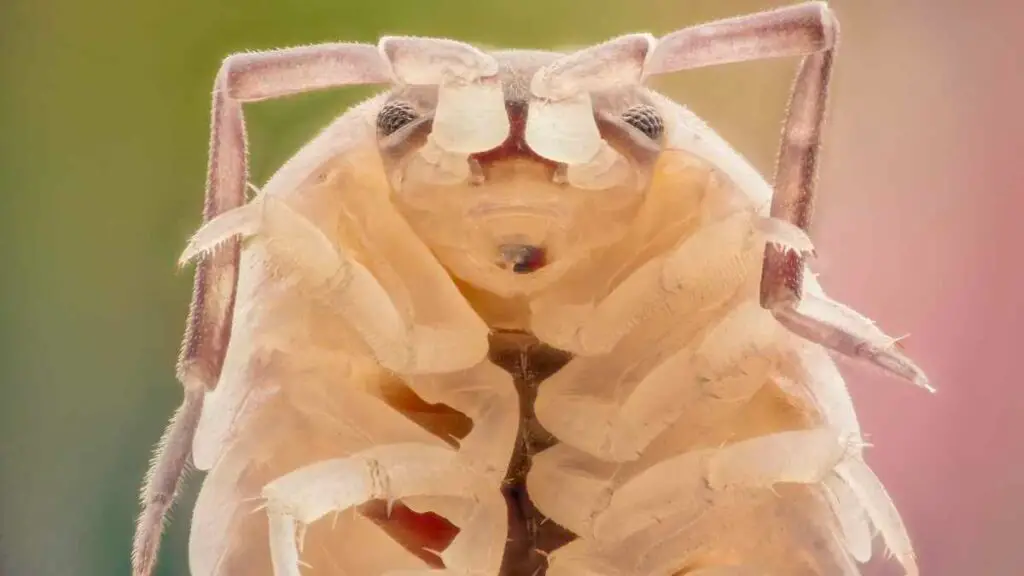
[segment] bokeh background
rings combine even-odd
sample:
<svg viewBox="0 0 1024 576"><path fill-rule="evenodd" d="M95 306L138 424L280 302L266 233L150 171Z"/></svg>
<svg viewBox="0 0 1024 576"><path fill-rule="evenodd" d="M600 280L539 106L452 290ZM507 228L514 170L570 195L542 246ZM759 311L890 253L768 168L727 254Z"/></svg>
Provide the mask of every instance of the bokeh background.
<svg viewBox="0 0 1024 576"><path fill-rule="evenodd" d="M138 487L152 447L182 393L172 373L192 280L174 267L176 257L198 222L206 159L209 93L219 60L232 51L333 40L373 41L385 32L450 36L496 46L572 47L630 31L667 32L683 25L783 4L749 0L576 0L458 1L248 0L0 0L0 540L0 572L5 576L113 576L129 574L128 554ZM843 366L873 445L868 456L904 514L926 576L1011 576L1024 574L1023 390L1018 365L1024 321L1022 147L1022 10L1016 0L835 0L843 25L842 50L837 64L816 234L825 287L896 333L909 332L906 348L929 372L940 391L935 397L857 367ZM796 61L784 60L693 71L662 85L689 104L765 172L771 172L783 106ZM320 127L367 91L350 89L248 106L255 182L260 183ZM196 477L170 528L159 575L185 575L188 519ZM896 573L874 565L871 574Z"/></svg>

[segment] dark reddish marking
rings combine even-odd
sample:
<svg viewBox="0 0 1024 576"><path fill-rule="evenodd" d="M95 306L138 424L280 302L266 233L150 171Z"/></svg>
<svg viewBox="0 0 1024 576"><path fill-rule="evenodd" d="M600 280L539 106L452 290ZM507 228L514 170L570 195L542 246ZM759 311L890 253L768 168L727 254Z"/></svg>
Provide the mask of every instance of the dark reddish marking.
<svg viewBox="0 0 1024 576"><path fill-rule="evenodd" d="M760 300L763 306L769 309L783 303L798 303L802 297L802 287L805 265L804 256L791 251L784 250L772 245L766 245L762 266L762 277L760 287Z"/></svg>
<svg viewBox="0 0 1024 576"><path fill-rule="evenodd" d="M461 530L441 516L432 512L419 513L409 508L400 502L395 502L389 516L386 503L381 500L375 500L360 506L360 512L379 526L406 549L425 561L433 568L444 568L443 562L436 552L443 552Z"/></svg>
<svg viewBox="0 0 1024 576"><path fill-rule="evenodd" d="M520 258L513 264L513 272L520 274L525 274L537 270L546 265L546 251L544 248L535 246L525 246L522 251Z"/></svg>
<svg viewBox="0 0 1024 576"><path fill-rule="evenodd" d="M511 263L513 272L520 274L524 274L532 272L546 265L546 249L542 247L528 244L506 244L499 247L499 251L502 259L506 265Z"/></svg>
<svg viewBox="0 0 1024 576"><path fill-rule="evenodd" d="M786 221L808 233L812 221L816 191L816 179L819 149L824 121L833 57L831 50L807 56L802 63L792 90L774 181L774 190L770 213L771 217ZM805 260L804 256L769 245L764 254L760 295L762 307L774 309L781 305L794 305L801 300Z"/></svg>
<svg viewBox="0 0 1024 576"><path fill-rule="evenodd" d="M528 159L547 165L554 171L558 164L535 153L527 144L525 140L525 130L528 108L527 102L520 100L512 100L505 103L510 125L509 134L505 141L497 147L490 150L470 156L482 165L502 160L515 159Z"/></svg>

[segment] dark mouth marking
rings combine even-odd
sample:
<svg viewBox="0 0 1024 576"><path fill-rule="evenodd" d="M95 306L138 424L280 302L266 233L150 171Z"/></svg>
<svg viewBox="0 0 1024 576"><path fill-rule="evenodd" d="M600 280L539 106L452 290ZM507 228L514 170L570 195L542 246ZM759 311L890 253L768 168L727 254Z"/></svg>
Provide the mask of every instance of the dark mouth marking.
<svg viewBox="0 0 1024 576"><path fill-rule="evenodd" d="M507 244L500 247L500 252L504 262L512 265L512 271L517 274L527 274L537 270L546 265L546 252L544 248L536 246L523 244Z"/></svg>

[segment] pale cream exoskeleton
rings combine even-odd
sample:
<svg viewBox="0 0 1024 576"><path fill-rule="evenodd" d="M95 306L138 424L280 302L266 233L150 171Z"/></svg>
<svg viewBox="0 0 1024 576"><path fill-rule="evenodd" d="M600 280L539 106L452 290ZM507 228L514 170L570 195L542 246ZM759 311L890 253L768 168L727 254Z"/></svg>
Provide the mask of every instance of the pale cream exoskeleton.
<svg viewBox="0 0 1024 576"><path fill-rule="evenodd" d="M661 150L657 131L644 134L642 124L632 125L623 118L650 116L653 123L661 121L651 101L633 87L639 82L641 69L636 60L622 62L632 66L634 75L625 82L612 74L601 78L605 85L583 85L567 99L551 101L535 96L545 88L538 72L549 56L524 52L504 56L490 78L478 82L437 87L405 84L391 94L379 113L381 154L392 189L394 205L447 269L463 281L500 296L531 294L551 284L598 248L620 241L641 207ZM642 58L653 39L641 34L624 38L603 48L611 55L627 50Z"/></svg>
<svg viewBox="0 0 1024 576"><path fill-rule="evenodd" d="M214 86L212 142L204 221L182 258L199 260L193 304L178 369L186 399L167 430L145 487L133 554L135 576L152 575L162 526L187 461L208 472L193 515L189 565L196 576L329 574L576 575L853 575L871 555L874 529L910 575L917 572L913 549L896 509L862 457L863 439L848 393L828 351L860 359L927 388L926 377L872 322L826 296L807 268L816 165L838 25L825 3L812 2L679 30L661 38L635 33L568 54L536 51L487 52L454 40L387 36L378 45L332 44L230 56ZM773 186L689 110L644 86L649 77L716 63L801 55ZM348 111L300 151L249 202L242 103L355 84L385 84L391 89Z"/></svg>

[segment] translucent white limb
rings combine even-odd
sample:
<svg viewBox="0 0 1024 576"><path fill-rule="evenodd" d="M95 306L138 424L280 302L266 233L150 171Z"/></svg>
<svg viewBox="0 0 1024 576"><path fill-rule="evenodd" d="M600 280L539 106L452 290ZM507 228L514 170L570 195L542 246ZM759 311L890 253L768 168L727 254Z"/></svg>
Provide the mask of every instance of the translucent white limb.
<svg viewBox="0 0 1024 576"><path fill-rule="evenodd" d="M775 483L788 482L810 484L821 482L848 453L848 440L838 437L833 429L821 428L777 433L739 442L717 449L692 451L666 460L640 473L615 491L606 509L595 516L593 527L594 537L606 542L619 541L644 528L674 516L679 523L698 516L708 507L710 495L707 491L721 491L740 488L771 488Z"/></svg>
<svg viewBox="0 0 1024 576"><path fill-rule="evenodd" d="M562 575L687 576L694 574L732 574L774 576L859 576L859 572L848 556L833 542L817 538L811 532L819 528L806 513L818 513L821 509L803 508L804 503L785 502L778 496L763 491L758 496L748 492L731 499L726 496L709 507L707 512L695 518L670 518L622 541L606 542L589 539L580 539L552 552L549 565Z"/></svg>
<svg viewBox="0 0 1024 576"><path fill-rule="evenodd" d="M776 307L772 310L779 322L795 334L852 358L864 360L890 373L901 377L929 391L934 392L923 372L908 358L897 350L897 340L878 329L872 321L840 303L805 292L795 304Z"/></svg>
<svg viewBox="0 0 1024 576"><path fill-rule="evenodd" d="M507 539L507 503L498 488L480 493L475 501L476 506L468 521L462 526L459 534L440 556L446 567L441 574L448 576L490 576L498 573L503 556Z"/></svg>
<svg viewBox="0 0 1024 576"><path fill-rule="evenodd" d="M914 551L903 521L881 482L863 460L855 458L842 462L836 469L837 474L857 496L872 523L880 532L889 551L902 565L907 576L918 576L919 572Z"/></svg>
<svg viewBox="0 0 1024 576"><path fill-rule="evenodd" d="M531 467L526 480L527 490L531 500L547 517L577 534L589 534L593 532L593 519L608 506L615 484L613 479L619 466L601 462L564 444L558 444L533 456Z"/></svg>
<svg viewBox="0 0 1024 576"><path fill-rule="evenodd" d="M645 34L635 34L621 37L562 57L537 71L531 80L531 96L524 136L526 142L537 154L554 161L568 164L572 173L573 166L587 163L594 159L602 149L608 146L602 139L595 120L590 93L620 86L639 83L643 70L643 62L654 41L652 36Z"/></svg>
<svg viewBox="0 0 1024 576"><path fill-rule="evenodd" d="M554 102L539 99L530 102L524 138L532 150L541 156L552 161L571 165L588 163L596 157L604 144L593 114L593 104L589 93L582 93Z"/></svg>
<svg viewBox="0 0 1024 576"><path fill-rule="evenodd" d="M702 392L692 368L693 351L685 348L669 356L644 377L632 392L624 399L594 396L572 389L574 382L556 386L564 381L545 383L538 394L535 409L536 414L547 430L567 444L607 461L622 462L636 459L655 436L669 427L701 398Z"/></svg>
<svg viewBox="0 0 1024 576"><path fill-rule="evenodd" d="M777 357L783 348L784 334L768 313L752 303L745 301L734 308L723 318L711 326L701 339L695 352L695 369L699 375L702 390L707 396L727 402L740 403L747 401L770 380L776 371Z"/></svg>
<svg viewBox="0 0 1024 576"><path fill-rule="evenodd" d="M741 487L756 487L769 488L776 483L785 482L812 484L822 482L849 453L849 439L837 436L834 430L827 428L781 432L740 442L719 450L708 463L707 480L712 489L719 490Z"/></svg>
<svg viewBox="0 0 1024 576"><path fill-rule="evenodd" d="M600 463L559 445L539 455L527 481L530 493L543 511L553 510L552 519L580 534L581 538L551 554L549 573L570 575L577 574L667 576L680 574L681 566L717 567L717 563L743 563L745 568L760 567L765 574L831 574L853 576L860 573L834 533L827 531L832 519L816 479L835 475L828 468L835 458L821 458L819 465L786 457L779 466L767 455L748 464L743 461L765 444L776 455L787 450L797 455L804 449L839 444L834 434L820 430L808 430L808 437L786 447L772 445L772 437L755 438L732 455L728 448L701 450L678 456L675 463L655 466L632 478L630 469ZM716 467L734 478L728 488L714 489L708 481Z"/></svg>
<svg viewBox="0 0 1024 576"><path fill-rule="evenodd" d="M263 489L270 525L270 550L276 576L298 576L301 561L296 531L332 512L346 510L372 500L383 500L390 504L404 497L421 496L451 496L470 499L480 503L474 514L442 557L458 574L476 574L495 573L500 563L507 527L505 505L497 487L477 474L474 465L465 461L454 450L421 444L394 444L371 448L346 458L320 462L300 469L271 482Z"/></svg>
<svg viewBox="0 0 1024 576"><path fill-rule="evenodd" d="M486 356L488 327L468 306L455 305L450 312L451 324L438 326L420 325L410 321L396 306L388 292L365 266L345 253L314 224L282 201L264 193L246 205L233 210L211 221L196 233L182 257L185 261L198 254L214 249L221 241L238 236L249 236L262 243L270 255L283 265L296 266L305 280L324 289L331 304L363 338L383 366L400 373L422 373L458 370L477 364Z"/></svg>
<svg viewBox="0 0 1024 576"><path fill-rule="evenodd" d="M556 298L550 301L542 297L531 302L531 330L541 340L555 347L583 356L594 356L609 352L622 337L643 320L646 314L651 314L657 304L665 299L666 295L657 289L664 263L664 258L657 258L646 263L615 288L609 295L599 302L582 303L574 306L566 306Z"/></svg>
<svg viewBox="0 0 1024 576"><path fill-rule="evenodd" d="M631 390L625 384L622 391L599 396L587 394L589 389L598 394L605 391L595 387L582 387L575 380L586 376L570 370L553 377L539 390L535 406L537 416L547 429L562 441L606 461L623 462L636 459L653 440L695 407L701 400L733 402L738 407L767 383L774 372L772 357L785 333L768 312L752 303L736 307L695 340L662 357ZM616 357L595 359L591 362L620 363ZM608 378L622 377L617 370L607 370Z"/></svg>
<svg viewBox="0 0 1024 576"><path fill-rule="evenodd" d="M275 576L301 576L299 547L296 541L298 534L298 525L295 518L284 511L268 507L267 511L269 528L269 534L272 562Z"/></svg>
<svg viewBox="0 0 1024 576"><path fill-rule="evenodd" d="M509 136L510 128L502 85L498 77L499 65L495 58L468 44L452 40L414 37L385 37L379 42L380 49L390 63L396 80L402 84L439 86L438 101L433 116L431 141L446 152L467 155L492 149L500 145Z"/></svg>
<svg viewBox="0 0 1024 576"><path fill-rule="evenodd" d="M568 319L555 303L539 299L531 305L532 319L531 329L543 341L579 355L589 356L607 353L627 334L646 319L670 310L679 317L695 310L712 307L733 295L746 279L751 271L743 258L754 245L752 214L741 211L699 229L666 257L651 260L635 271L602 300L589 310L574 309Z"/></svg>
<svg viewBox="0 0 1024 576"><path fill-rule="evenodd" d="M810 343L796 347L795 353L794 382L783 376L775 380L786 393L802 399L808 399L820 415L823 423L836 430L845 437L861 437L861 429L850 393L833 359L823 347Z"/></svg>
<svg viewBox="0 0 1024 576"><path fill-rule="evenodd" d="M438 102L434 112L433 128L429 138L444 151L467 155L492 149L502 144L511 132L502 85L498 78L489 78L471 82L457 82L447 81L441 84L438 95Z"/></svg>
<svg viewBox="0 0 1024 576"><path fill-rule="evenodd" d="M660 533L681 530L710 511L717 494L738 490L771 489L777 483L817 484L827 477L850 453L848 440L838 437L833 429L819 428L777 433L739 442L716 449L695 450L670 457L630 477L621 466L597 461L564 445L556 446L536 456L527 480L527 486L533 500L551 519L586 538L610 546L657 525Z"/></svg>
<svg viewBox="0 0 1024 576"><path fill-rule="evenodd" d="M473 430L459 442L459 453L466 459L481 464L478 473L491 478L496 486L504 477L515 446L520 416L519 398L511 374L487 360L463 372L410 376L404 379L410 388L427 403L434 404L442 403L464 414L473 421Z"/></svg>
<svg viewBox="0 0 1024 576"><path fill-rule="evenodd" d="M872 554L872 541L873 537L868 520L856 494L846 482L833 473L824 479L825 494L840 529L841 540L844 547L856 561L863 563L867 562Z"/></svg>

